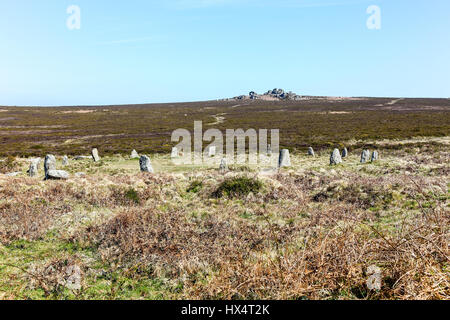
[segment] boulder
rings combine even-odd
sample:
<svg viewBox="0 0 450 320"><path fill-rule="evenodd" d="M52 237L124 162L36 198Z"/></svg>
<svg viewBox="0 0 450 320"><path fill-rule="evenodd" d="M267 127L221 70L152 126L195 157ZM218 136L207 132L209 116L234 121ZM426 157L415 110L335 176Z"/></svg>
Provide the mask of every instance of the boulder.
<svg viewBox="0 0 450 320"><path fill-rule="evenodd" d="M311 156L313 156L314 158L315 154L315 153L312 147L309 147L308 151L308 155Z"/></svg>
<svg viewBox="0 0 450 320"><path fill-rule="evenodd" d="M140 158L140 157L136 150L133 150L131 153L131 159L136 159Z"/></svg>
<svg viewBox="0 0 450 320"><path fill-rule="evenodd" d="M149 157L145 155L142 155L140 158L139 162L140 164L140 168L141 172L147 172L152 173L154 172L152 166L151 161Z"/></svg>
<svg viewBox="0 0 450 320"><path fill-rule="evenodd" d="M378 160L379 159L379 155L378 151L374 151L372 154L371 158L371 162L374 162Z"/></svg>
<svg viewBox="0 0 450 320"><path fill-rule="evenodd" d="M332 153L330 157L330 165L337 165L341 163L342 163L342 159L340 151L336 147Z"/></svg>
<svg viewBox="0 0 450 320"><path fill-rule="evenodd" d="M77 156L73 158L75 159L74 160L78 161L81 160L93 158L89 156Z"/></svg>
<svg viewBox="0 0 450 320"><path fill-rule="evenodd" d="M346 158L348 156L348 152L347 148L344 148L342 152L342 158Z"/></svg>
<svg viewBox="0 0 450 320"><path fill-rule="evenodd" d="M288 149L284 149L280 151L279 161L278 166L279 168L286 167L290 167L291 165L290 154Z"/></svg>
<svg viewBox="0 0 450 320"><path fill-rule="evenodd" d="M91 154L94 161L95 162L101 161L100 160L100 158L98 153L98 149L96 148L92 149L92 150Z"/></svg>
<svg viewBox="0 0 450 320"><path fill-rule="evenodd" d="M360 162L362 163L365 163L369 161L370 155L370 151L366 149L365 149L362 151L361 158Z"/></svg>
<svg viewBox="0 0 450 320"><path fill-rule="evenodd" d="M69 173L65 171L61 170L48 170L46 174L46 176L45 180L65 180L69 178Z"/></svg>

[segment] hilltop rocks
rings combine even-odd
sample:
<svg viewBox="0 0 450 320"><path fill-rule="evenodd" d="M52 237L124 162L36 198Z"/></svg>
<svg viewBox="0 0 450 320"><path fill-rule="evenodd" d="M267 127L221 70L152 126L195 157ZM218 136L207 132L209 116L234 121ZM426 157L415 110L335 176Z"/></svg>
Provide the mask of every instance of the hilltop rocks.
<svg viewBox="0 0 450 320"><path fill-rule="evenodd" d="M379 155L378 151L375 151L372 153L371 162L374 162L378 160L379 159Z"/></svg>
<svg viewBox="0 0 450 320"><path fill-rule="evenodd" d="M362 163L365 163L369 161L370 155L370 151L365 149L362 151L361 158L360 162Z"/></svg>
<svg viewBox="0 0 450 320"><path fill-rule="evenodd" d="M140 158L140 157L136 150L133 150L131 153L131 159L136 159Z"/></svg>
<svg viewBox="0 0 450 320"><path fill-rule="evenodd" d="M330 165L337 165L343 162L342 161L341 155L339 149L336 148L332 153L330 159Z"/></svg>
<svg viewBox="0 0 450 320"><path fill-rule="evenodd" d="M348 156L348 152L347 148L344 148L342 152L342 158L346 158Z"/></svg>
<svg viewBox="0 0 450 320"><path fill-rule="evenodd" d="M286 167L290 167L291 165L290 154L288 149L284 149L280 151L279 161L278 166L279 168Z"/></svg>
<svg viewBox="0 0 450 320"><path fill-rule="evenodd" d="M259 94L253 91L249 92L249 94L247 95L242 95L232 98L235 100L264 100L268 101L285 100L293 100L291 101L301 100L303 97L296 94L292 92L285 92L285 90L277 88L276 88L272 90L268 90L265 94Z"/></svg>
<svg viewBox="0 0 450 320"><path fill-rule="evenodd" d="M46 180L65 180L69 178L69 173L65 171L61 170L48 170L46 176Z"/></svg>
<svg viewBox="0 0 450 320"><path fill-rule="evenodd" d="M315 154L315 153L312 147L309 147L308 151L308 155L311 156L313 156L314 158Z"/></svg>
<svg viewBox="0 0 450 320"><path fill-rule="evenodd" d="M149 157L145 155L142 155L140 158L139 162L140 164L140 168L141 172L147 172L152 173L154 172L152 166L151 161Z"/></svg>
<svg viewBox="0 0 450 320"><path fill-rule="evenodd" d="M62 160L62 164L63 166L67 166L69 164L69 160L67 156L65 155Z"/></svg>
<svg viewBox="0 0 450 320"><path fill-rule="evenodd" d="M92 155L92 159L93 157L94 162L96 162L100 161L100 159L97 148L93 148L91 153Z"/></svg>

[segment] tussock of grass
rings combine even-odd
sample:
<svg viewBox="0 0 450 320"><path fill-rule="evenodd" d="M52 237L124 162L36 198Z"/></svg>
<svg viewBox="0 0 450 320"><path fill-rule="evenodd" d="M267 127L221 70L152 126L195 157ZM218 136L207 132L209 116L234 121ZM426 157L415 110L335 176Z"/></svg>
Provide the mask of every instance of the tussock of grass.
<svg viewBox="0 0 450 320"><path fill-rule="evenodd" d="M236 177L234 178L227 179L221 183L217 189L213 192L212 196L216 198L220 198L224 196L227 196L232 198L237 197L241 197L246 196L251 193L256 193L260 191L263 187L263 183L259 180L247 177Z"/></svg>

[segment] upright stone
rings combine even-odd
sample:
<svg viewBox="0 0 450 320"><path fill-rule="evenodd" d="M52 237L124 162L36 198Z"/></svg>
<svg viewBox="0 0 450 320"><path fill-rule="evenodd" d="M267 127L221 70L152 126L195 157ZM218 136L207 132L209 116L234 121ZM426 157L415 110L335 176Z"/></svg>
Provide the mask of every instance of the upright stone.
<svg viewBox="0 0 450 320"><path fill-rule="evenodd" d="M335 148L330 157L330 165L337 165L343 162L342 161L341 155L339 149Z"/></svg>
<svg viewBox="0 0 450 320"><path fill-rule="evenodd" d="M210 148L209 146L208 155L210 157L215 157L216 153L216 146L211 146Z"/></svg>
<svg viewBox="0 0 450 320"><path fill-rule="evenodd" d="M272 149L271 144L268 144L267 149L267 155L270 156L272 155Z"/></svg>
<svg viewBox="0 0 450 320"><path fill-rule="evenodd" d="M313 156L314 158L315 154L314 149L311 147L309 147L308 151L308 155L311 156Z"/></svg>
<svg viewBox="0 0 450 320"><path fill-rule="evenodd" d="M372 154L371 158L371 162L374 162L378 160L379 159L379 155L378 151L374 151Z"/></svg>
<svg viewBox="0 0 450 320"><path fill-rule="evenodd" d="M171 154L171 158L178 158L179 156L178 150L177 147L173 147L172 150Z"/></svg>
<svg viewBox="0 0 450 320"><path fill-rule="evenodd" d="M342 158L346 158L348 156L348 152L347 148L344 148L342 152Z"/></svg>
<svg viewBox="0 0 450 320"><path fill-rule="evenodd" d="M46 179L48 175L48 173L51 170L56 170L56 160L54 156L49 154L45 158L44 164L44 168Z"/></svg>
<svg viewBox="0 0 450 320"><path fill-rule="evenodd" d="M291 165L290 154L288 149L284 149L280 151L279 161L278 166L279 168L286 167L290 167Z"/></svg>
<svg viewBox="0 0 450 320"><path fill-rule="evenodd" d="M222 158L219 169L220 174L221 173L226 173L224 172L228 171L228 167L226 158Z"/></svg>
<svg viewBox="0 0 450 320"><path fill-rule="evenodd" d="M133 150L131 153L131 159L136 159L140 158L140 157L136 150Z"/></svg>
<svg viewBox="0 0 450 320"><path fill-rule="evenodd" d="M360 162L362 163L365 163L369 161L370 155L370 151L366 149L365 149L362 151L361 158Z"/></svg>
<svg viewBox="0 0 450 320"><path fill-rule="evenodd" d="M69 164L69 160L67 156L65 155L62 160L62 162L63 166L67 166Z"/></svg>
<svg viewBox="0 0 450 320"><path fill-rule="evenodd" d="M94 161L95 162L101 161L100 160L100 159L97 148L96 148L92 149L92 150L91 154Z"/></svg>
<svg viewBox="0 0 450 320"><path fill-rule="evenodd" d="M38 166L40 159L35 159L31 161L30 166L28 172L29 176L31 177L35 177L38 173Z"/></svg>
<svg viewBox="0 0 450 320"><path fill-rule="evenodd" d="M140 164L140 168L141 172L147 172L152 173L154 172L152 166L151 161L149 157L145 155L142 155L140 158L139 162Z"/></svg>

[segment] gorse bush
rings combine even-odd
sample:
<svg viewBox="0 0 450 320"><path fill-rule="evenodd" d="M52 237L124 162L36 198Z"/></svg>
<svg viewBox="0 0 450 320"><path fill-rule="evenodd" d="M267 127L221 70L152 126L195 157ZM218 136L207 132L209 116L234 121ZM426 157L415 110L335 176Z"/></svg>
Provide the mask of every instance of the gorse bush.
<svg viewBox="0 0 450 320"><path fill-rule="evenodd" d="M261 181L254 179L246 177L239 177L235 178L228 179L221 183L217 189L213 192L212 196L216 198L220 198L225 195L231 198L236 197L240 197L245 196L251 193L258 193L262 189L263 185Z"/></svg>

